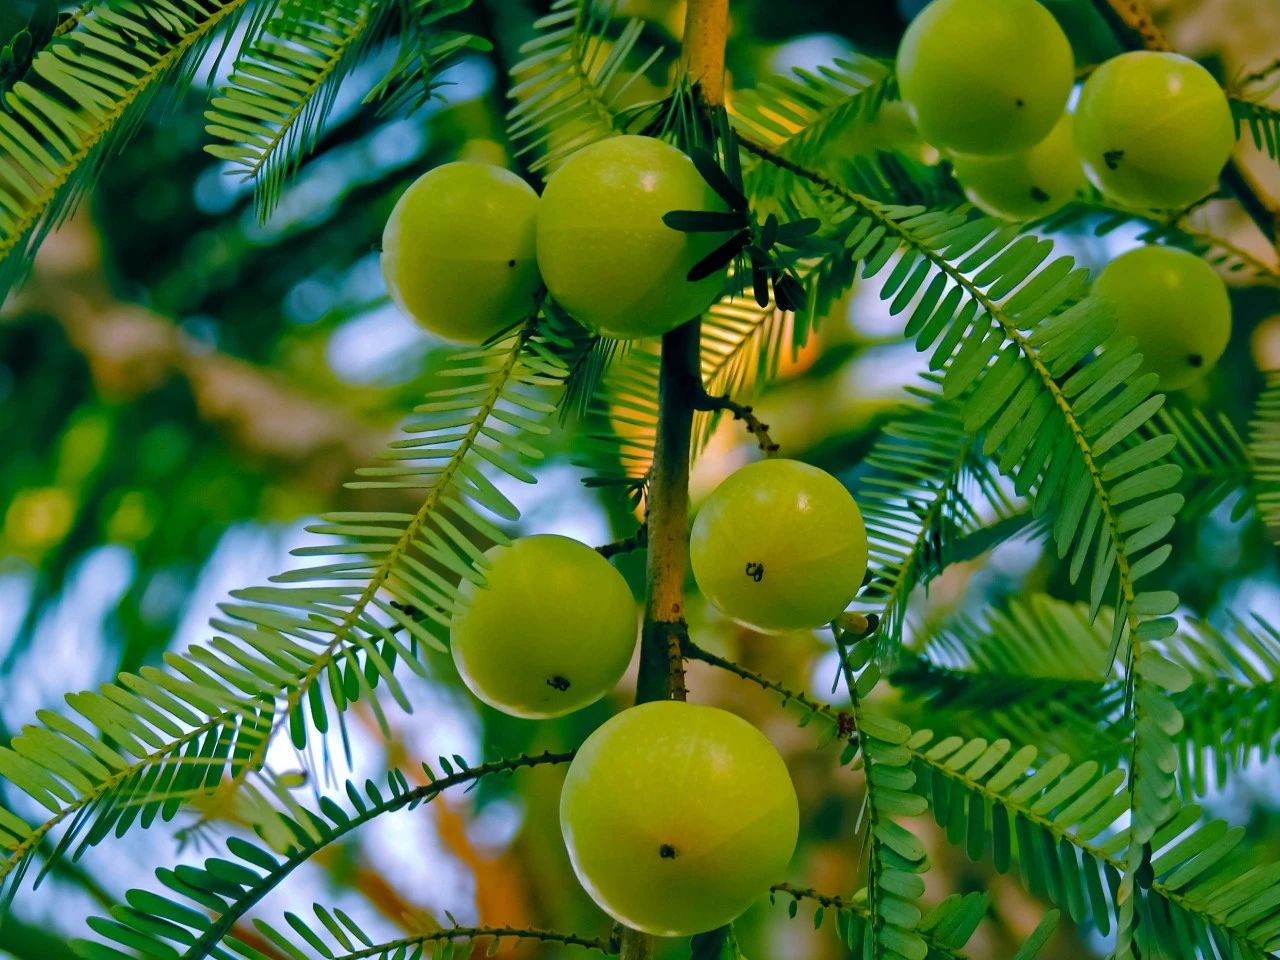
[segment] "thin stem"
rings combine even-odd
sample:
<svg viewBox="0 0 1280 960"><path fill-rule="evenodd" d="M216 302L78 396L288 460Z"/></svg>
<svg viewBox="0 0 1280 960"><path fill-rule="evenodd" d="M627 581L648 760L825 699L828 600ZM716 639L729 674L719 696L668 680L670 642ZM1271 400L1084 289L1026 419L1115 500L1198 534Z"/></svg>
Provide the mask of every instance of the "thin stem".
<svg viewBox="0 0 1280 960"><path fill-rule="evenodd" d="M821 908L852 913L864 919L869 919L869 909L865 903L853 898L823 893L813 888L801 888L786 882L773 885L770 889L771 894L789 896L794 902L808 901L818 904ZM927 932L919 932L921 936L929 946L931 955L936 951L939 955L963 959L964 954Z"/></svg>
<svg viewBox="0 0 1280 960"><path fill-rule="evenodd" d="M504 940L545 943L579 947L609 955L618 953L619 943L616 939L588 938L573 934L539 929L498 926L466 927L454 926L441 930L418 934L369 947L356 952L339 955L336 960L361 960L391 956L402 950L406 951L432 944L451 941Z"/></svg>
<svg viewBox="0 0 1280 960"><path fill-rule="evenodd" d="M636 551L645 548L648 542L648 529L647 524L641 524L633 534L619 540L597 546L595 550L607 559L611 557Z"/></svg>
<svg viewBox="0 0 1280 960"><path fill-rule="evenodd" d="M1236 85L1238 89L1266 80L1274 74L1280 71L1280 56L1265 67L1249 72L1240 77Z"/></svg>
<svg viewBox="0 0 1280 960"><path fill-rule="evenodd" d="M781 697L784 705L793 701L809 714L821 716L833 722L836 726L838 735L845 740L857 733L853 715L815 700L800 691L791 690L782 684L732 661L699 647L693 641L685 639L684 654L687 659L699 661L737 676Z"/></svg>
<svg viewBox="0 0 1280 960"><path fill-rule="evenodd" d="M1141 0L1106 0L1107 5L1116 18L1141 39L1143 46L1150 50L1169 50L1170 46L1167 37L1148 12Z"/></svg>
<svg viewBox="0 0 1280 960"><path fill-rule="evenodd" d="M647 596L637 686L637 702L686 698L680 644L688 629L684 617L684 585L688 562L688 486L693 415L700 384L697 368L697 351L700 338L700 322L694 319L663 336L659 382L659 410L654 460L649 483L647 506L648 555L647 560Z"/></svg>
<svg viewBox="0 0 1280 960"><path fill-rule="evenodd" d="M874 759L868 750L861 749L866 791L865 805L867 828L867 850L869 860L867 874L867 921L870 933L871 948L870 952L872 960L883 956L883 945L879 939L880 911L879 880L882 873L880 844L877 839L877 830L879 815L872 793ZM840 669L850 697L850 709L855 729L862 729L862 707L855 676L849 662L850 650L843 631L833 624L832 632L840 662Z"/></svg>
<svg viewBox="0 0 1280 960"><path fill-rule="evenodd" d="M726 396L714 396L704 393L697 401L696 409L705 412L725 411L731 414L735 420L743 421L749 434L756 438L760 450L770 457L778 453L780 447L769 435L769 427L756 416L751 406L739 403Z"/></svg>

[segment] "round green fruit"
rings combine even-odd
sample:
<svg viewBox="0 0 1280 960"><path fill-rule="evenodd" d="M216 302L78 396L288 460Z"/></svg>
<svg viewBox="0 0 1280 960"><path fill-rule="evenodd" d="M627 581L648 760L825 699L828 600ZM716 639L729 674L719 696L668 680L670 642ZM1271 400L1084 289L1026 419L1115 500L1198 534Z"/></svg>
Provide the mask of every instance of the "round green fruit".
<svg viewBox="0 0 1280 960"><path fill-rule="evenodd" d="M1029 220L1046 216L1060 209L1072 199L1085 181L1085 175L1074 146L1070 114L1064 114L1046 138L1027 151L1003 157L980 157L972 155L957 155L953 160L953 169L969 200L985 213L1011 220Z"/></svg>
<svg viewBox="0 0 1280 960"><path fill-rule="evenodd" d="M414 181L397 202L383 232L381 266L389 294L402 310L429 331L450 341L478 344L518 321L530 311L539 281L535 251L538 196L524 180L497 166L471 162L453 162L434 168Z"/></svg>
<svg viewBox="0 0 1280 960"><path fill-rule="evenodd" d="M1073 82L1073 58L1068 40L1053 16L1035 0L934 0L909 24L898 49L897 70L901 95L911 109L921 135L935 146L956 152L989 155L1007 154L1030 148L1048 134L1064 110Z"/></svg>
<svg viewBox="0 0 1280 960"><path fill-rule="evenodd" d="M1113 260L1096 280L1096 292L1113 307L1117 318L1116 336L1133 336L1144 359L1144 368L1159 375L1162 390L1182 389L1201 379L1213 368L1227 346L1231 329L1231 309L1227 290L1221 278L1207 263L1189 252L1164 246L1145 246L1130 251Z"/></svg>
<svg viewBox="0 0 1280 960"><path fill-rule="evenodd" d="M688 936L730 923L782 876L794 851L798 834L798 802L786 765L770 742L750 723L721 709L673 701L657 701L636 706L611 718L585 741L568 770L560 802L561 826L568 854L579 881L605 912L628 927L659 936Z"/></svg>
<svg viewBox="0 0 1280 960"><path fill-rule="evenodd" d="M544 191L537 224L537 261L551 296L582 324L612 337L633 338L660 335L703 312L719 296L725 281L724 269L694 283L686 279L691 267L727 239L727 233L682 233L663 224L662 216L676 210L726 211L726 205L705 182L690 159L675 147L654 138L627 135L608 138L577 151L551 176Z"/></svg>
<svg viewBox="0 0 1280 960"><path fill-rule="evenodd" d="M1212 192L1235 143L1233 120L1226 96L1210 73L1187 57L1165 52L1137 51L1120 55L1102 64L1084 83L1075 116L1075 141L1090 179L1110 198L1136 207L1166 209L1189 204Z"/></svg>
<svg viewBox="0 0 1280 960"><path fill-rule="evenodd" d="M694 522L690 543L691 566L700 590L713 605L734 619L762 632L776 633L820 627L839 616L858 591L866 574L868 559L865 525L855 500L837 479L816 467L793 460L773 459L750 464L729 476L707 499Z"/></svg>
<svg viewBox="0 0 1280 960"><path fill-rule="evenodd" d="M462 583L451 626L451 651L463 682L479 699L501 711L518 717L546 718L564 715L593 703L614 687L626 669L636 642L636 605L625 579L598 552L577 541L557 535L537 535L517 539L508 546L495 546L487 551L486 587L478 587L468 579Z"/></svg>

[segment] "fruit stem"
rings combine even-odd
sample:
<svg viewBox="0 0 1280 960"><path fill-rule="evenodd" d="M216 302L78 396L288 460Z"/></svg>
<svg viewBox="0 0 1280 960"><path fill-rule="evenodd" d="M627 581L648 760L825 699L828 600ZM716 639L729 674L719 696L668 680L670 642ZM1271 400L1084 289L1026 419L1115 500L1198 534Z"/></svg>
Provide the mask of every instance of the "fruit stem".
<svg viewBox="0 0 1280 960"><path fill-rule="evenodd" d="M729 0L688 0L683 35L683 63L689 80L697 86L706 106L724 106L724 63L728 24L728 12Z"/></svg>
<svg viewBox="0 0 1280 960"><path fill-rule="evenodd" d="M653 954L653 939L648 935L632 929L623 927L620 932L619 941L619 950L620 960L650 960Z"/></svg>
<svg viewBox="0 0 1280 960"><path fill-rule="evenodd" d="M659 410L654 460L648 488L647 604L642 634L636 702L664 699L686 699L681 644L688 631L683 614L683 593L688 561L688 486L693 415L701 386L698 364L700 322L694 319L663 336L658 391Z"/></svg>
<svg viewBox="0 0 1280 960"><path fill-rule="evenodd" d="M768 431L770 427L756 416L752 407L735 401L729 396L711 396L704 389L695 401L695 409L704 412L729 412L735 420L743 421L747 430L756 440L761 451L768 457L776 455L780 449L779 445L773 441Z"/></svg>

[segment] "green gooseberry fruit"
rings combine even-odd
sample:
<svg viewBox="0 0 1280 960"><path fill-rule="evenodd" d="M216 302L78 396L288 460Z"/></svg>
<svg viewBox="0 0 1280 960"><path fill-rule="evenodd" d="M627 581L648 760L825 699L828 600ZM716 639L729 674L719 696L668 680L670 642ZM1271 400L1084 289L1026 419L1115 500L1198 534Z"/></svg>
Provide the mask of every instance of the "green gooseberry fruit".
<svg viewBox="0 0 1280 960"><path fill-rule="evenodd" d="M1065 112L1047 137L1027 151L1003 157L982 157L971 155L957 155L953 160L953 169L971 202L986 213L1010 220L1029 220L1049 215L1065 206L1085 183L1085 175L1074 145L1071 116Z"/></svg>
<svg viewBox="0 0 1280 960"><path fill-rule="evenodd" d="M713 605L732 618L762 632L774 633L817 628L838 617L857 593L867 572L868 551L865 527L857 503L841 483L821 469L793 460L772 458L743 467L724 480L707 499L694 522L690 543L691 566L700 590Z"/></svg>
<svg viewBox="0 0 1280 960"><path fill-rule="evenodd" d="M1189 204L1212 192L1235 144L1234 125L1226 95L1207 70L1188 58L1168 52L1138 51L1123 54L1104 63L1085 81L1076 110L1075 141L1088 175L1103 193L1122 203L1141 208L1169 209Z"/></svg>
<svg viewBox="0 0 1280 960"><path fill-rule="evenodd" d="M752 724L722 709L673 701L656 701L633 707L609 719L584 742L568 770L559 805L562 832L572 866L583 887L605 912L628 927L659 936L689 936L731 922L783 875L797 844L799 815L797 797L785 763L771 743Z"/></svg>
<svg viewBox="0 0 1280 960"><path fill-rule="evenodd" d="M535 251L538 195L517 175L491 164L460 161L435 167L414 181L397 202L383 232L381 265L388 292L400 308L427 330L449 341L479 344L529 314L539 282Z"/></svg>
<svg viewBox="0 0 1280 960"><path fill-rule="evenodd" d="M955 152L995 156L1025 150L1046 137L1063 112L1073 83L1073 59L1069 42L1054 17L1037 0L933 0L907 27L898 50L897 71L902 98L909 104L921 135L935 146Z"/></svg>
<svg viewBox="0 0 1280 960"><path fill-rule="evenodd" d="M693 283L686 278L691 268L728 238L726 233L684 233L664 225L662 216L676 210L726 211L725 202L710 188L687 155L667 143L650 137L626 135L608 138L580 149L552 174L544 190L537 225L537 261L551 296L583 325L615 338L658 336L702 313L719 296L725 284L725 269Z"/></svg>
<svg viewBox="0 0 1280 960"><path fill-rule="evenodd" d="M528 718L559 717L597 701L616 685L628 666L637 638L635 601L625 579L598 552L575 540L557 535L535 535L517 539L508 546L495 546L486 551L485 587L466 580L462 583L451 623L451 654L464 683L480 700L510 715Z"/></svg>
<svg viewBox="0 0 1280 960"><path fill-rule="evenodd" d="M1146 370L1157 373L1162 390L1183 389L1204 377L1219 360L1229 341L1231 329L1231 308L1226 287L1220 276L1202 259L1186 251L1165 246L1143 246L1127 252L1109 263L1096 280L1095 291L1114 309L1117 319L1116 336L1134 336Z"/></svg>

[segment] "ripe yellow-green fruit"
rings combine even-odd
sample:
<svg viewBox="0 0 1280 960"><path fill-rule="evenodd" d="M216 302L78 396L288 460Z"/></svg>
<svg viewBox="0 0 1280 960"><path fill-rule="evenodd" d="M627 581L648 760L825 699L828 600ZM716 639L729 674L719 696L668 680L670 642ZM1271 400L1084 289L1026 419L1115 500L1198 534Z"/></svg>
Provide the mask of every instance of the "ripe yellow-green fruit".
<svg viewBox="0 0 1280 960"><path fill-rule="evenodd" d="M1116 336L1133 336L1144 359L1144 369L1158 374L1161 389L1180 390L1203 378L1215 365L1228 345L1231 329L1231 310L1227 290L1221 278L1207 263L1189 252L1164 246L1145 246L1129 251L1112 261L1097 278L1095 290L1114 309L1117 319Z"/></svg>
<svg viewBox="0 0 1280 960"><path fill-rule="evenodd" d="M561 829L573 868L584 888L607 914L631 928L659 936L686 936L716 928L733 920L782 877L794 851L798 834L798 802L786 765L770 742L750 723L721 709L673 701L657 701L636 706L611 718L586 740L569 768L560 800Z"/></svg>
<svg viewBox="0 0 1280 960"><path fill-rule="evenodd" d="M953 161L954 172L970 201L980 209L994 216L1012 220L1028 220L1046 216L1060 209L1072 199L1085 182L1085 175L1073 142L1070 114L1065 113L1045 139L1027 151L1003 157L980 157L972 155L957 155Z"/></svg>
<svg viewBox="0 0 1280 960"><path fill-rule="evenodd" d="M627 135L604 139L573 154L548 180L541 202L537 230L537 260L550 295L583 325L612 337L631 338L659 335L700 314L717 298L725 283L724 269L694 283L686 279L691 267L728 238L726 233L682 233L663 224L662 215L677 210L726 211L726 204L707 184L690 159L675 147L654 138Z"/></svg>
<svg viewBox="0 0 1280 960"><path fill-rule="evenodd" d="M1073 81L1073 60L1069 42L1054 17L1035 0L933 0L907 27L898 50L897 70L901 94L911 109L921 135L936 147L962 153L1001 155L1028 149L1047 135L1064 110Z"/></svg>
<svg viewBox="0 0 1280 960"><path fill-rule="evenodd" d="M467 687L481 700L506 713L527 719L562 716L597 701L616 685L628 665L637 638L635 601L625 580L598 552L575 540L557 535L534 535L486 550L485 587L463 581L451 623L451 651L458 670Z"/></svg>
<svg viewBox="0 0 1280 960"><path fill-rule="evenodd" d="M1227 97L1212 76L1202 67L1186 57L1166 52L1136 51L1120 55L1102 64L1085 82L1076 110L1075 141L1090 179L1110 198L1136 207L1166 209L1189 204L1212 192L1236 141Z"/></svg>
<svg viewBox="0 0 1280 960"><path fill-rule="evenodd" d="M726 478L707 499L694 522L690 543L691 566L700 590L712 604L731 617L762 632L776 633L820 627L839 616L857 593L867 570L868 556L865 526L856 502L840 482L821 469L794 460L774 459L747 465Z"/></svg>
<svg viewBox="0 0 1280 960"><path fill-rule="evenodd" d="M381 268L390 295L404 312L434 334L455 342L480 343L529 314L539 282L535 251L538 196L528 184L513 173L493 165L461 161L438 166L415 180L398 200L385 227L382 240Z"/></svg>

